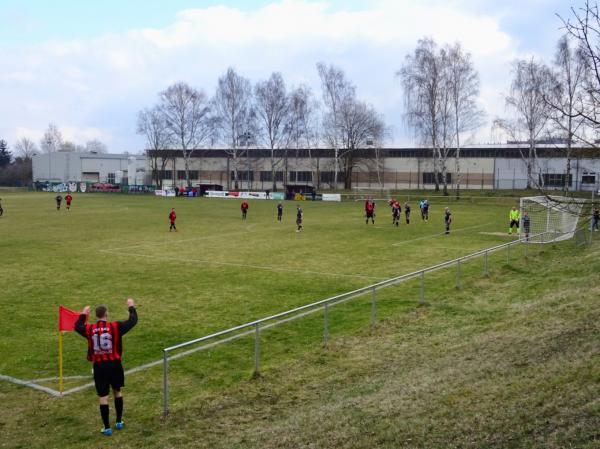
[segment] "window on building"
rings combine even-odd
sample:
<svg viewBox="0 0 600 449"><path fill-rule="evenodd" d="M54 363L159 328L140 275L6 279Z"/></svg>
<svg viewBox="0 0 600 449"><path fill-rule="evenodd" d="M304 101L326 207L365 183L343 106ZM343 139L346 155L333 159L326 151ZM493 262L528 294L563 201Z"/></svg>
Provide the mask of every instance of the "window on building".
<svg viewBox="0 0 600 449"><path fill-rule="evenodd" d="M320 172L320 178L322 183L333 183L334 181L335 172L333 171L324 171ZM344 176L343 172L338 172L338 182L343 182L344 180Z"/></svg>
<svg viewBox="0 0 600 449"><path fill-rule="evenodd" d="M166 180L171 180L172 178L172 170L162 170L161 169L160 174L161 179Z"/></svg>
<svg viewBox="0 0 600 449"><path fill-rule="evenodd" d="M260 180L266 182L272 182L272 172L270 171L260 171ZM283 182L284 174L282 171L276 171L275 174L276 177L276 181L281 182Z"/></svg>
<svg viewBox="0 0 600 449"><path fill-rule="evenodd" d="M565 174L544 174L543 177L544 185L550 187L563 187L567 179ZM572 175L569 175L568 186L571 186L572 180Z"/></svg>
<svg viewBox="0 0 600 449"><path fill-rule="evenodd" d="M595 173L591 173L587 172L589 173L584 173L582 176L581 183L584 184L596 184L596 175Z"/></svg>
<svg viewBox="0 0 600 449"><path fill-rule="evenodd" d="M255 181L254 180L254 171L240 170L239 169L237 173L238 181L248 181L248 177L249 177L251 182ZM231 180L233 181L235 180L234 171L231 171Z"/></svg>
<svg viewBox="0 0 600 449"><path fill-rule="evenodd" d="M198 170L189 170L189 179L191 180L195 180L199 179L199 174ZM186 180L185 171L186 170L177 170L177 179L180 180Z"/></svg>
<svg viewBox="0 0 600 449"><path fill-rule="evenodd" d="M292 182L311 182L312 180L312 173L309 171L293 171L289 172L289 181Z"/></svg>
<svg viewBox="0 0 600 449"><path fill-rule="evenodd" d="M423 184L435 184L435 176L433 172L423 172L422 176L423 182ZM451 185L452 181L452 173L446 173L446 183ZM442 173L438 173L438 183L441 184L443 183L443 178Z"/></svg>
<svg viewBox="0 0 600 449"><path fill-rule="evenodd" d="M114 184L115 182L115 173L113 172L107 174L107 183Z"/></svg>

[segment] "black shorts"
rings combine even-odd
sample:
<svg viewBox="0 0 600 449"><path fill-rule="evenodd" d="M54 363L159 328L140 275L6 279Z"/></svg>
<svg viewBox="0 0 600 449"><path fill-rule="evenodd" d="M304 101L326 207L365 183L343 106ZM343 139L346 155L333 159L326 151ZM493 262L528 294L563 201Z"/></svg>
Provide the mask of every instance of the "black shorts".
<svg viewBox="0 0 600 449"><path fill-rule="evenodd" d="M373 218L374 216L374 212L372 211L367 211L366 213L366 217L369 218Z"/></svg>
<svg viewBox="0 0 600 449"><path fill-rule="evenodd" d="M519 220L511 220L510 222L510 226L508 227L512 228L514 226L519 227Z"/></svg>
<svg viewBox="0 0 600 449"><path fill-rule="evenodd" d="M120 390L124 385L124 373L121 362L118 360L113 361L107 361L93 364L94 381L97 393L100 397L109 395L110 386L114 390Z"/></svg>

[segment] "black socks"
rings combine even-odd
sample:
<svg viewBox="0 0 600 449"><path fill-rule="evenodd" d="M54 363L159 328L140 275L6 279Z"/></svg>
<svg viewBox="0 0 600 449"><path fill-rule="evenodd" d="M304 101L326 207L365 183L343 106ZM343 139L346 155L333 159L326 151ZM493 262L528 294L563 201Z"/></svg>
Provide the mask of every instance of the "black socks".
<svg viewBox="0 0 600 449"><path fill-rule="evenodd" d="M120 422L122 421L123 403L123 397L115 397L114 401L116 413L116 422Z"/></svg>
<svg viewBox="0 0 600 449"><path fill-rule="evenodd" d="M100 412L104 426L105 430L106 429L110 428L109 417L109 408L108 404L104 405L100 404Z"/></svg>

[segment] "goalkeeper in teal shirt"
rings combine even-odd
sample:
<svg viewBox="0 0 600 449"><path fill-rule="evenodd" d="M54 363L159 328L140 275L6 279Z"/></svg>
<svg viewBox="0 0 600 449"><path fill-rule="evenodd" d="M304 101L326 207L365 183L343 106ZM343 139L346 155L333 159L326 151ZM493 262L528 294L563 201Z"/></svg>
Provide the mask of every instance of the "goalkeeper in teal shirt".
<svg viewBox="0 0 600 449"><path fill-rule="evenodd" d="M509 213L510 224L509 227L509 234L512 234L513 228L514 227L518 228L517 229L517 233L520 233L519 225L520 219L520 213L518 209L514 206L513 207Z"/></svg>

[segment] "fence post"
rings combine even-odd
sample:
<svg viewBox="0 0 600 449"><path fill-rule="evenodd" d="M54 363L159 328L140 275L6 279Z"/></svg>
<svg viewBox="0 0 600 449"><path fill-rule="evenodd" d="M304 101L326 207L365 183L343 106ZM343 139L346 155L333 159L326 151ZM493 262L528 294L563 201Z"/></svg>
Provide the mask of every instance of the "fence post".
<svg viewBox="0 0 600 449"><path fill-rule="evenodd" d="M260 327L259 323L256 323L255 326L255 372L254 374L255 376L260 374Z"/></svg>
<svg viewBox="0 0 600 449"><path fill-rule="evenodd" d="M324 346L327 347L328 343L328 303L325 303L324 308L324 325L323 336Z"/></svg>
<svg viewBox="0 0 600 449"><path fill-rule="evenodd" d="M168 401L169 397L168 392L168 355L167 351L163 350L163 417L166 417L168 414Z"/></svg>
<svg viewBox="0 0 600 449"><path fill-rule="evenodd" d="M376 322L376 289L377 288L373 287L372 291L372 295L371 314L371 324L374 329Z"/></svg>
<svg viewBox="0 0 600 449"><path fill-rule="evenodd" d="M461 288L460 278L461 272L461 263L460 259L457 259L456 274L456 288L459 289Z"/></svg>
<svg viewBox="0 0 600 449"><path fill-rule="evenodd" d="M543 252L544 238L545 233L542 233L540 237L541 240L539 252L541 254Z"/></svg>
<svg viewBox="0 0 600 449"><path fill-rule="evenodd" d="M484 276L488 276L488 251L485 251L484 256Z"/></svg>
<svg viewBox="0 0 600 449"><path fill-rule="evenodd" d="M421 271L420 280L420 304L423 305L424 305L424 286L424 278L425 270Z"/></svg>

